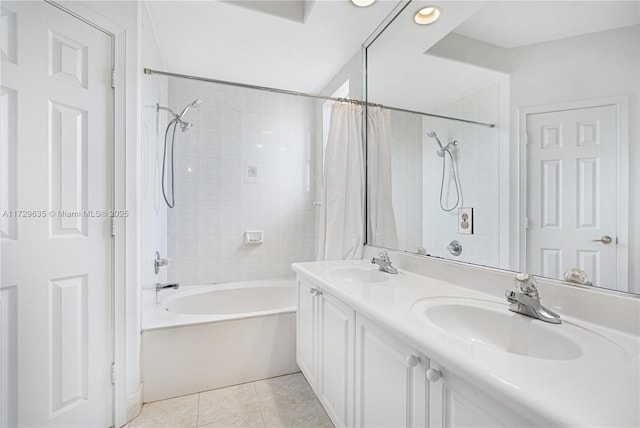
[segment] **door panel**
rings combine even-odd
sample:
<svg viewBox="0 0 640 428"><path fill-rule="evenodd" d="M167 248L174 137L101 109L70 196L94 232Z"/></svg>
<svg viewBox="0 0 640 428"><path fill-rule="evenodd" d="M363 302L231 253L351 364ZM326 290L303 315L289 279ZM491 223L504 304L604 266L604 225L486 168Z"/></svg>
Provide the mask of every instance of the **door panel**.
<svg viewBox="0 0 640 428"><path fill-rule="evenodd" d="M312 388L317 392L316 361L317 321L317 299L315 296L315 288L305 282L298 279L298 302L296 332L297 330L296 350L296 357L297 363Z"/></svg>
<svg viewBox="0 0 640 428"><path fill-rule="evenodd" d="M3 408L7 394L17 398L13 404L18 426L109 426L112 422L112 390L110 368L112 360L111 279L111 246L110 219L106 214L111 207L113 95L110 85L111 68L111 37L49 4L42 2L10 2L2 1L3 22L10 22L3 34L10 34L2 50L2 111L3 131L0 135L2 151L2 210L22 210L20 215L2 216L2 298L11 287L16 307L14 325L9 321L2 324L2 367L12 362L4 346L12 330L16 332L16 385L2 377L2 396Z"/></svg>
<svg viewBox="0 0 640 428"><path fill-rule="evenodd" d="M392 428L409 427L426 427L425 366L425 358L418 352L393 338L389 334L367 319L356 314L356 373L355 426L363 428L368 427L388 427Z"/></svg>
<svg viewBox="0 0 640 428"><path fill-rule="evenodd" d="M319 305L320 309L319 350L319 398L335 425L339 427L353 427L353 348L354 326L354 313L352 309L329 294L321 292Z"/></svg>
<svg viewBox="0 0 640 428"><path fill-rule="evenodd" d="M617 121L616 105L529 114L526 119L527 135L527 215L528 219L527 248L527 271L549 277L563 279L565 271L571 268L579 268L585 271L589 280L596 284L614 285L617 281L616 262L617 201L616 158L618 137L616 125ZM612 243L593 242L603 236L611 236Z"/></svg>
<svg viewBox="0 0 640 428"><path fill-rule="evenodd" d="M502 427L506 428L538 426L545 426L545 421L537 417L535 425L525 415L519 413L513 409L459 378L437 364L431 363L431 368L439 371L442 375L439 381L429 382L429 426L447 428L493 428Z"/></svg>

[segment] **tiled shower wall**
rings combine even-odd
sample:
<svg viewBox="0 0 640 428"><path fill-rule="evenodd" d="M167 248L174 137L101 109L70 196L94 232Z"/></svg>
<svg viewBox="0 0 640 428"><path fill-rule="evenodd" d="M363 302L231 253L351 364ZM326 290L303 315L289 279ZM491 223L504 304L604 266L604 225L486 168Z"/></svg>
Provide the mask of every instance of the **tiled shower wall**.
<svg viewBox="0 0 640 428"><path fill-rule="evenodd" d="M493 84L440 108L436 113L446 116L472 119L483 122L497 124L498 128L491 128L449 120L427 117L423 118L423 161L424 179L423 240L430 255L490 266L500 266L500 236L508 231L508 222L500 223L500 205L501 193L500 172L501 162L508 162L500 153L500 84ZM436 155L438 146L435 140L427 136L428 131L435 131L444 145L455 139L459 142L455 150L463 195L463 207L474 207L474 235L458 234L458 208L450 212L444 212L440 207L440 188L442 177L442 159ZM456 200L452 176L448 173L445 179L445 199L449 208ZM463 246L463 253L457 257L452 256L446 249L451 240L458 240ZM447 157L447 172L451 171Z"/></svg>
<svg viewBox="0 0 640 428"><path fill-rule="evenodd" d="M412 252L416 252L423 244L423 183L423 161L422 120L423 116L402 112L390 111L390 129L392 153L392 193L398 238L398 248Z"/></svg>
<svg viewBox="0 0 640 428"><path fill-rule="evenodd" d="M310 99L216 84L179 79L169 79L169 105L178 112L195 99L202 99L201 107L188 112L184 119L194 125L186 132L177 131L175 142L175 208L168 211L168 254L173 262L169 269L169 279L185 285L292 277L291 262L314 260L315 255L314 202L312 167L312 103ZM263 230L264 242L258 245L244 243L247 230Z"/></svg>

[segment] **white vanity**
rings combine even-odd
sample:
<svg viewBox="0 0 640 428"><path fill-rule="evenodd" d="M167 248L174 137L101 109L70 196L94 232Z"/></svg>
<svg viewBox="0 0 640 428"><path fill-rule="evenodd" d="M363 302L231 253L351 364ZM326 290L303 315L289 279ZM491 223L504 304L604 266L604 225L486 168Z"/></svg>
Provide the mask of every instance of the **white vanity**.
<svg viewBox="0 0 640 428"><path fill-rule="evenodd" d="M512 274L470 266L452 265L401 253L391 253L391 259L400 271L395 275L382 272L368 260L300 263L292 265L297 274L298 298L297 329L297 363L337 427L476 427L565 426L640 427L640 302L638 298L540 281L539 288L543 304L562 315L562 324L550 324L509 311L504 291L514 287ZM597 304L590 299L607 299L607 315L592 310Z"/></svg>

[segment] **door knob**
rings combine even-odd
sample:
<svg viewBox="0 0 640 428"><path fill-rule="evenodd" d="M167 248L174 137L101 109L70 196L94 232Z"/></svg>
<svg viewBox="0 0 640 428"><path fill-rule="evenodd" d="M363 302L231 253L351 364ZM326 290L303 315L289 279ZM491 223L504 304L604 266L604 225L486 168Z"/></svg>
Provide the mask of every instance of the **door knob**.
<svg viewBox="0 0 640 428"><path fill-rule="evenodd" d="M612 242L612 238L609 236L605 236L607 235L603 236L599 239L595 239L591 241L596 242L600 242L606 245L611 243Z"/></svg>

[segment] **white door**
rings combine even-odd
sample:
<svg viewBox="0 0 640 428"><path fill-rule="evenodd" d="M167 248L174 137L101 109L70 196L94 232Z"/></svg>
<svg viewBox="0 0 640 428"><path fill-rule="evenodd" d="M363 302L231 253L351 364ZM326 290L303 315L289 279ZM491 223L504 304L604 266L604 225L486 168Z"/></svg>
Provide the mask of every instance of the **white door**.
<svg viewBox="0 0 640 428"><path fill-rule="evenodd" d="M106 427L112 424L112 390L110 369L112 360L112 252L110 218L104 215L111 207L113 97L110 81L112 65L111 37L45 2L2 1L2 172L2 220L1 281L3 304L6 296L16 310L2 316L2 365L15 364L8 370L15 378L2 379L2 402L10 408L8 426L69 427ZM5 337L11 342L13 333L17 344L13 349L4 349Z"/></svg>
<svg viewBox="0 0 640 428"><path fill-rule="evenodd" d="M386 427L392 428L409 427L426 427L425 358L418 352L392 337L391 335L367 319L357 314L356 319L356 346L355 355L356 359L355 406L355 426L361 428Z"/></svg>
<svg viewBox="0 0 640 428"><path fill-rule="evenodd" d="M616 157L618 140L615 105L532 114L526 115L527 149L527 214L528 220L527 243L527 271L547 277L563 279L565 270L578 267L586 272L588 280L597 285L618 288L616 267L617 239L617 204Z"/></svg>

